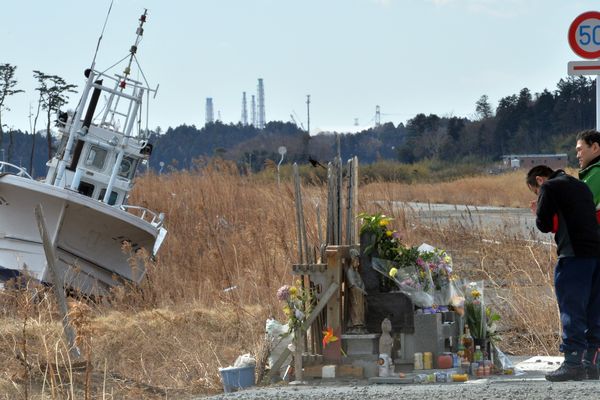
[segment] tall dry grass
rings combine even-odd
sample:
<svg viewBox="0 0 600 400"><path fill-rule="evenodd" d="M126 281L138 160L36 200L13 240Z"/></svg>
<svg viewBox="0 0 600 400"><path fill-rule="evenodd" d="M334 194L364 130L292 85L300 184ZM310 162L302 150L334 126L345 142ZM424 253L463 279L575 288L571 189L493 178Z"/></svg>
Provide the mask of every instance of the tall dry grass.
<svg viewBox="0 0 600 400"><path fill-rule="evenodd" d="M85 356L80 360L70 360L61 332L60 320L54 300L41 288L26 290L11 289L0 292L0 351L5 362L0 369L0 392L7 398L187 398L193 395L222 390L217 367L231 365L238 355L249 352L261 359L264 346L264 323L268 316L284 319L274 293L280 285L291 282L291 264L297 261L293 189L292 183L285 179L279 187L273 181L255 181L252 176L240 176L237 170L225 164L212 164L201 170L139 177L131 202L164 212L169 233L156 261L147 265L148 273L140 288L117 288L111 298L75 307L84 337L79 339ZM458 222L449 226L421 225L401 208L386 207L397 200L434 201L448 203L526 206L531 198L527 193L520 173L500 176L473 178L435 185L370 184L361 187L359 193L359 211L375 212L382 211L395 217L393 224L402 231L406 244L430 243L450 250L459 274L467 279L487 279L489 292L503 316L504 350L523 353L554 353L557 349L559 324L552 289L553 250L546 245L526 242L500 229L496 232L468 229ZM317 246L317 205L321 210L321 220L325 220L325 187L305 184L303 192L309 242Z"/></svg>

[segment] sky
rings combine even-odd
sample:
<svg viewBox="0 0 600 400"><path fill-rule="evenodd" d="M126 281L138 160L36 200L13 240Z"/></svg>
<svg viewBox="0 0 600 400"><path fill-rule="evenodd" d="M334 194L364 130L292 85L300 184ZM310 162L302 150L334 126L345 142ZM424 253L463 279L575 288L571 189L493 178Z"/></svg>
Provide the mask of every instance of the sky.
<svg viewBox="0 0 600 400"><path fill-rule="evenodd" d="M322 130L341 130L352 127L357 119L361 127L374 126L376 105L380 107L381 122L405 123L419 113L474 118L475 102L485 93L494 109L502 97L517 94L525 86L533 93L556 89L557 81L567 77L567 62L582 59L569 48L567 33L571 23L580 13L600 9L598 0L154 0L114 0L97 57L97 68L105 69L126 55L134 39L139 16L148 8L148 21L137 55L144 73L152 87L159 85L158 93L150 105L150 129L159 126L164 130L184 124L202 127L205 122L205 99L212 96L215 111L224 123L239 122L241 117L242 92L247 92L249 106L251 94L256 94L258 77L264 79L266 120L291 121L290 114L307 127L306 95L311 94L310 125L312 134ZM30 107L38 102L33 69L60 76L68 82L82 87L85 81L83 70L90 66L111 0L30 0L5 2L0 27L0 62L16 66L17 89L26 90L8 99L2 122L11 128L29 131ZM75 108L78 97L72 94L67 108Z"/></svg>

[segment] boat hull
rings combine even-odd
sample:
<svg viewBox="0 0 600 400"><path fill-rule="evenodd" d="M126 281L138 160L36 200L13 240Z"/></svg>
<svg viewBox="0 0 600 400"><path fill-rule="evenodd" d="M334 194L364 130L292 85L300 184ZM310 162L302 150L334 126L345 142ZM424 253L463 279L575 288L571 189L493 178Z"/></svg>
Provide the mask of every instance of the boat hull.
<svg viewBox="0 0 600 400"><path fill-rule="evenodd" d="M145 261L139 257L132 257L139 249L145 249L147 255L151 254L159 229L151 223L118 208L113 207L70 190L59 188L40 182L12 175L0 176L0 266L6 270L0 276L26 272L32 277L43 282L52 282L34 212L36 205L41 205L45 219L48 234L55 247L57 272L62 283L86 294L105 294L109 288L126 282L139 283L145 275Z"/></svg>

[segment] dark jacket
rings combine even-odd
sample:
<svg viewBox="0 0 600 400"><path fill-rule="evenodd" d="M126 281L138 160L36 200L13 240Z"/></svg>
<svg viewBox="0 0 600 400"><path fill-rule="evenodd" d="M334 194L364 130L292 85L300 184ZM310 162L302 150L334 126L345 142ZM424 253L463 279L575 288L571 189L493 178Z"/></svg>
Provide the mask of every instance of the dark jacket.
<svg viewBox="0 0 600 400"><path fill-rule="evenodd" d="M567 174L561 170L557 170L544 182L540 188L537 205L536 225L541 232L550 232L553 227L553 216L558 214L558 230L555 235L555 240L557 244L557 252L559 257L600 257L600 229L596 220L594 203L592 193L586 184Z"/></svg>

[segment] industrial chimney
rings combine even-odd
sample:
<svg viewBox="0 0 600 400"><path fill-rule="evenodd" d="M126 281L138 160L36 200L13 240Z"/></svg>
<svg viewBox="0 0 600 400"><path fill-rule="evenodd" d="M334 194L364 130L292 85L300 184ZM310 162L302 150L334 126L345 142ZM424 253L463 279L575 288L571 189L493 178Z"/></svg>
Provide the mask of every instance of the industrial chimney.
<svg viewBox="0 0 600 400"><path fill-rule="evenodd" d="M266 121L265 118L265 101L264 90L263 79L259 77L258 81L257 106L257 129L264 129Z"/></svg>
<svg viewBox="0 0 600 400"><path fill-rule="evenodd" d="M248 125L248 116L247 109L246 92L243 92L242 101L242 105L241 122L243 126Z"/></svg>
<svg viewBox="0 0 600 400"><path fill-rule="evenodd" d="M256 113L256 106L255 95L252 95L251 98L251 122L252 126L256 127L257 126Z"/></svg>
<svg viewBox="0 0 600 400"><path fill-rule="evenodd" d="M213 123L214 121L213 101L213 99L211 98L206 98L206 124Z"/></svg>

